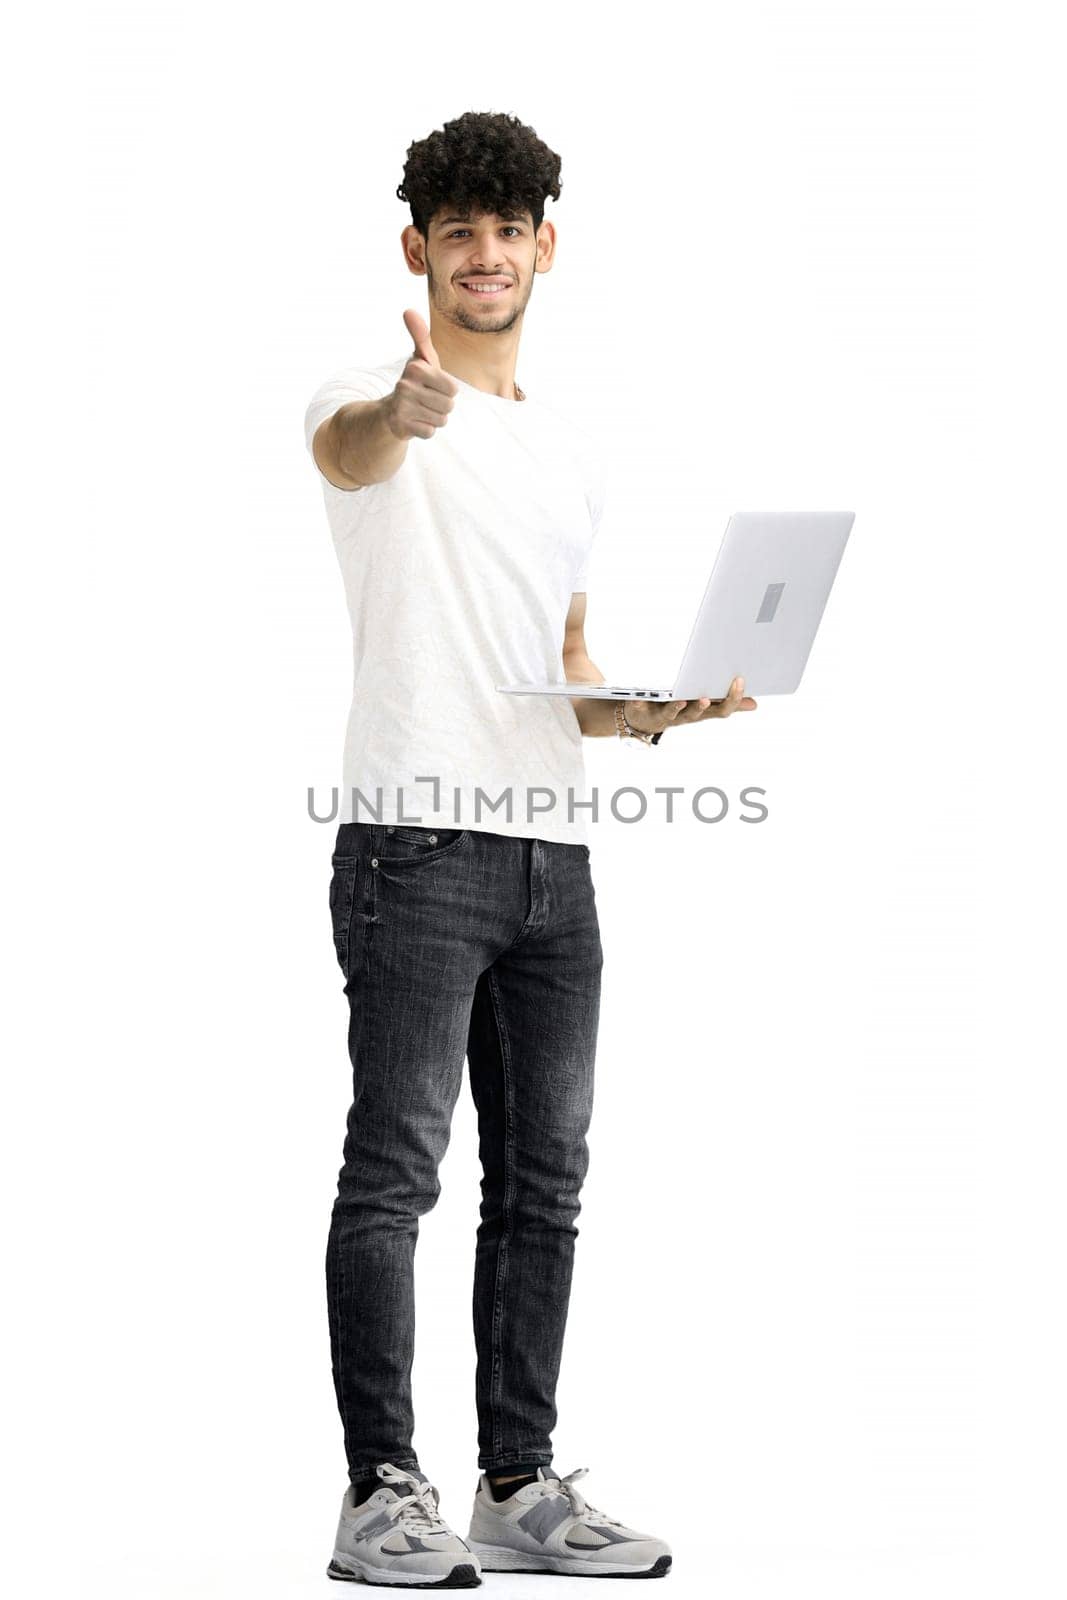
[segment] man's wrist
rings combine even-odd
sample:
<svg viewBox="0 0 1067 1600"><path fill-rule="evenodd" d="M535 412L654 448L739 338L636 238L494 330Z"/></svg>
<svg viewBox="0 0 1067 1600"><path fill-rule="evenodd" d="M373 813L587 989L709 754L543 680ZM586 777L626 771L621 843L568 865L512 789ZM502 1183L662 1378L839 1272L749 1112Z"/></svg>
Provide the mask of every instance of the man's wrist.
<svg viewBox="0 0 1067 1600"><path fill-rule="evenodd" d="M627 715L624 702L617 700L614 704L614 714L617 732L621 738L631 737L635 738L646 744L653 745L659 738L651 732L634 727Z"/></svg>

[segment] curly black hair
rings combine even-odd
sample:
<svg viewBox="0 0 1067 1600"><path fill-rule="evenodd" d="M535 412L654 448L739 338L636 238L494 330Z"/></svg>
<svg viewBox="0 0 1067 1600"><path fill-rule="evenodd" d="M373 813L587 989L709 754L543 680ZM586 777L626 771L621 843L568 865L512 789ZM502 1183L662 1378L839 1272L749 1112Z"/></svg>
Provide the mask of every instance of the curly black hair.
<svg viewBox="0 0 1067 1600"><path fill-rule="evenodd" d="M559 199L561 160L537 135L534 129L505 113L468 111L408 148L402 181L395 193L410 205L413 223L425 240L432 217L443 207L454 206L459 212L484 211L513 221L527 211L531 214L535 233L543 220L545 198Z"/></svg>

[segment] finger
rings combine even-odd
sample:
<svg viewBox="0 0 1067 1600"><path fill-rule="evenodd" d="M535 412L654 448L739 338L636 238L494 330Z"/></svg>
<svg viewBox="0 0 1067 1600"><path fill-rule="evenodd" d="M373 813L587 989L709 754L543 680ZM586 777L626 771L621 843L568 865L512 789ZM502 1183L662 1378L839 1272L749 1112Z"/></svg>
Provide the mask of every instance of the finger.
<svg viewBox="0 0 1067 1600"><path fill-rule="evenodd" d="M738 708L743 697L743 678L735 677L732 682L727 696L721 705L719 714L724 717L733 714Z"/></svg>
<svg viewBox="0 0 1067 1600"><path fill-rule="evenodd" d="M403 314L405 324L414 344L416 354L434 367L440 367L439 359L431 341L429 327L419 313L408 308Z"/></svg>
<svg viewBox="0 0 1067 1600"><path fill-rule="evenodd" d="M687 709L676 720L680 722L691 722L699 720L706 714L706 709L711 703L707 697L702 697L688 702L683 702Z"/></svg>
<svg viewBox="0 0 1067 1600"><path fill-rule="evenodd" d="M413 378L398 380L397 388L409 398L414 405L433 414L433 420L437 420L452 409L450 402L453 397L451 391L446 389L435 383L418 381Z"/></svg>
<svg viewBox="0 0 1067 1600"><path fill-rule="evenodd" d="M740 707L742 679L736 677L731 683L727 696L719 700L703 700L701 705L707 709L701 711L701 719L724 718Z"/></svg>
<svg viewBox="0 0 1067 1600"><path fill-rule="evenodd" d="M422 366L416 366L420 389L450 399L454 399L458 392L458 386L455 380L441 368L427 365L423 362ZM423 358L412 358L419 361Z"/></svg>
<svg viewBox="0 0 1067 1600"><path fill-rule="evenodd" d="M653 719L653 725L648 731L657 732L678 722L686 720L682 714L687 702L683 701L669 702L661 706L651 702L644 702Z"/></svg>
<svg viewBox="0 0 1067 1600"><path fill-rule="evenodd" d="M637 701L636 705L641 711L642 732L656 733L669 726L676 720L675 702L668 702L662 705L649 701ZM629 720L634 721L633 714Z"/></svg>
<svg viewBox="0 0 1067 1600"><path fill-rule="evenodd" d="M678 719L678 702L669 702L663 705L647 702L647 708L650 714L653 725L649 731L655 732L671 725Z"/></svg>

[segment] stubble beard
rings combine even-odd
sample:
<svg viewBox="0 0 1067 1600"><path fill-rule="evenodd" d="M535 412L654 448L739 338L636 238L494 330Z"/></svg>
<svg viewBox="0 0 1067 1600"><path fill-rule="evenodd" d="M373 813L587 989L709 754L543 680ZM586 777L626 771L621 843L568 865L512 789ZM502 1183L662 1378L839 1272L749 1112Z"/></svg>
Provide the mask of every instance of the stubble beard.
<svg viewBox="0 0 1067 1600"><path fill-rule="evenodd" d="M529 298L532 281L522 302L492 318L475 317L461 301L462 289L456 288L452 297L440 293L437 280L427 262L427 271L430 301L436 311L447 320L460 327L478 333L498 333L507 330L522 316Z"/></svg>

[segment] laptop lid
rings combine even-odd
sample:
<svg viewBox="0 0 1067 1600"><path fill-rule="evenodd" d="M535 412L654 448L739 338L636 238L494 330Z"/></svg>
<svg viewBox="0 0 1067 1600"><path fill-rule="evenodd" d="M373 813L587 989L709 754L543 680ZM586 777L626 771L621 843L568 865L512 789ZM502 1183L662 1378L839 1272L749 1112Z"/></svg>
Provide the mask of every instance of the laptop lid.
<svg viewBox="0 0 1067 1600"><path fill-rule="evenodd" d="M676 698L725 697L735 675L744 677L746 695L787 694L798 688L854 519L854 512L739 512L730 518L673 687Z"/></svg>

